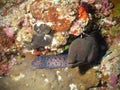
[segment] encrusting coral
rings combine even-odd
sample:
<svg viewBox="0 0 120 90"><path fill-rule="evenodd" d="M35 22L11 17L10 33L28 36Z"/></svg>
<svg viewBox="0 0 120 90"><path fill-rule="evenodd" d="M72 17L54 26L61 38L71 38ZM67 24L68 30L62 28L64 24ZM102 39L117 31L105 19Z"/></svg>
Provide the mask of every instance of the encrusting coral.
<svg viewBox="0 0 120 90"><path fill-rule="evenodd" d="M73 20L75 19L75 15L74 14L76 12L75 8L76 10L77 6L70 7L69 4L66 4L65 6L61 4L57 4L53 3L50 1L45 2L44 0L39 0L41 1L35 1L32 3L30 8L31 8L30 10L33 16L38 19L41 20L43 20L45 22L51 22L52 25L51 26L52 30L60 31L64 31L69 29ZM76 1L71 2L67 1L72 4ZM73 15L72 16L71 10L74 10L72 11L73 13ZM42 4L41 5L41 6L38 5Z"/></svg>

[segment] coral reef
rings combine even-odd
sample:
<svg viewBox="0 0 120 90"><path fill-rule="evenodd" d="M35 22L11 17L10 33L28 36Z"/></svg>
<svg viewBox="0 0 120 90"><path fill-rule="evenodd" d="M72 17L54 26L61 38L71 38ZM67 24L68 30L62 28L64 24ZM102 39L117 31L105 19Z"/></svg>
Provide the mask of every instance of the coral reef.
<svg viewBox="0 0 120 90"><path fill-rule="evenodd" d="M3 29L2 31L1 29L0 34L0 39L1 37L0 44L0 75L4 75L2 76L6 75L4 76L9 75L10 75L10 69L13 68L11 67L15 65L17 61L16 60L15 56L21 56L22 55L21 51L22 47L20 47L15 39L10 37L7 35L6 34Z"/></svg>
<svg viewBox="0 0 120 90"><path fill-rule="evenodd" d="M95 3L97 4L95 4L96 8L101 16L106 16L110 15L110 11L113 6L113 4L108 1L110 0L96 0L96 2Z"/></svg>
<svg viewBox="0 0 120 90"><path fill-rule="evenodd" d="M51 22L52 25L51 26L52 30L60 31L64 31L69 29L73 20L75 19L75 15L74 14L76 13L76 9L78 5L74 5L74 2L76 1L65 1L65 3L61 1L60 0L61 4L57 3L52 3L52 0L51 1L47 1L41 0L39 1L34 1L31 5L30 10L33 16L38 19L43 20L45 22ZM72 5L69 5L70 4Z"/></svg>
<svg viewBox="0 0 120 90"><path fill-rule="evenodd" d="M84 82L84 84L80 85L76 85L73 83L69 83L69 88L72 89L78 89L76 88L80 86L80 87L85 86L84 89L88 88L92 90L93 89L97 88L98 89L114 89L119 88L120 82L119 78L120 78L119 68L120 60L119 52L120 36L119 38L120 32L120 23L119 25L120 20L119 5L120 7L119 0L83 0L1 0L0 3L0 75L4 76L9 75L10 75L11 68L15 65L21 60L23 59L26 54L26 53L30 53L30 55L34 54L34 56L40 55L44 55L44 56L53 54L51 55L55 56L57 54L68 52L73 50L70 45L72 45L76 39L77 38L84 38L84 36L88 35L92 32L94 33L97 29L96 25L98 25L101 30L102 34L102 36L106 38L107 46L108 44L109 48L106 54L106 55L101 58L101 62L97 65L96 66L96 61L92 69L94 73L87 71L83 76L85 77L80 76L80 80ZM94 82L88 83L87 79L89 79L89 77L93 78ZM19 74L21 76L17 78L24 78L25 76L21 74ZM53 63L50 65L54 65L56 61L53 60ZM84 43L89 43L87 39ZM46 78L44 82L49 82ZM103 46L101 46L102 49L106 48ZM96 22L95 26L92 22ZM89 76L93 74L95 77ZM90 41L92 40L89 37ZM62 62L59 62L58 65ZM96 76L97 74L98 76L97 78ZM68 90L68 87L67 89L64 90ZM94 41L93 44L95 44Z"/></svg>

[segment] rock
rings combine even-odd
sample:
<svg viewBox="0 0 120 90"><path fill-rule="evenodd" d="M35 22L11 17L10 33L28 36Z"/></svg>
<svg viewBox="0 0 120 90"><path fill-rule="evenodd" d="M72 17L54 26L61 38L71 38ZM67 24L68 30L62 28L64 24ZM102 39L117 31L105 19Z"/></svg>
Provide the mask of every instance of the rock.
<svg viewBox="0 0 120 90"><path fill-rule="evenodd" d="M97 76L96 70L92 69L88 70L85 74L81 75L80 76L79 80L80 80L82 84L82 88L85 88L84 90L85 90L91 87L97 86L99 82L99 80ZM82 90L84 89L80 89Z"/></svg>

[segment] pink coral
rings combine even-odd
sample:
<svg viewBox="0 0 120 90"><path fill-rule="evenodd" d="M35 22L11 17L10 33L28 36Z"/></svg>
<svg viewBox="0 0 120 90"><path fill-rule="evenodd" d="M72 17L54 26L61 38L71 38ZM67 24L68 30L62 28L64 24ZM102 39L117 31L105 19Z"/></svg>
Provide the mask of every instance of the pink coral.
<svg viewBox="0 0 120 90"><path fill-rule="evenodd" d="M5 27L4 26L3 30L8 37L13 37L13 36L15 32L11 29L13 28Z"/></svg>
<svg viewBox="0 0 120 90"><path fill-rule="evenodd" d="M116 87L118 82L118 78L117 75L113 74L111 74L110 77L110 82L111 86Z"/></svg>
<svg viewBox="0 0 120 90"><path fill-rule="evenodd" d="M98 4L95 5L97 10L100 11L98 12L102 14L100 15L109 16L110 14L110 10L113 6L114 5L110 2L108 1L110 0L96 0L96 3Z"/></svg>
<svg viewBox="0 0 120 90"><path fill-rule="evenodd" d="M10 70L13 66L17 64L17 60L14 58L9 62L11 63L7 63L0 65L0 71L3 73L0 73L0 75L2 75L9 76L10 74Z"/></svg>

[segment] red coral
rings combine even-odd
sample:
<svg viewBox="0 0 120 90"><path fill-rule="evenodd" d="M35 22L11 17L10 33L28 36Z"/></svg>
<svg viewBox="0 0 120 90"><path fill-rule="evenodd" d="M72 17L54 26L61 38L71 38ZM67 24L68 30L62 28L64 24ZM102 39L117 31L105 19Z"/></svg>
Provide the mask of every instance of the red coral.
<svg viewBox="0 0 120 90"><path fill-rule="evenodd" d="M2 64L0 67L1 75L7 75L7 77L10 73L9 65L7 64Z"/></svg>
<svg viewBox="0 0 120 90"><path fill-rule="evenodd" d="M79 18L80 19L86 20L88 18L88 14L84 7L82 6L80 6L78 10Z"/></svg>

